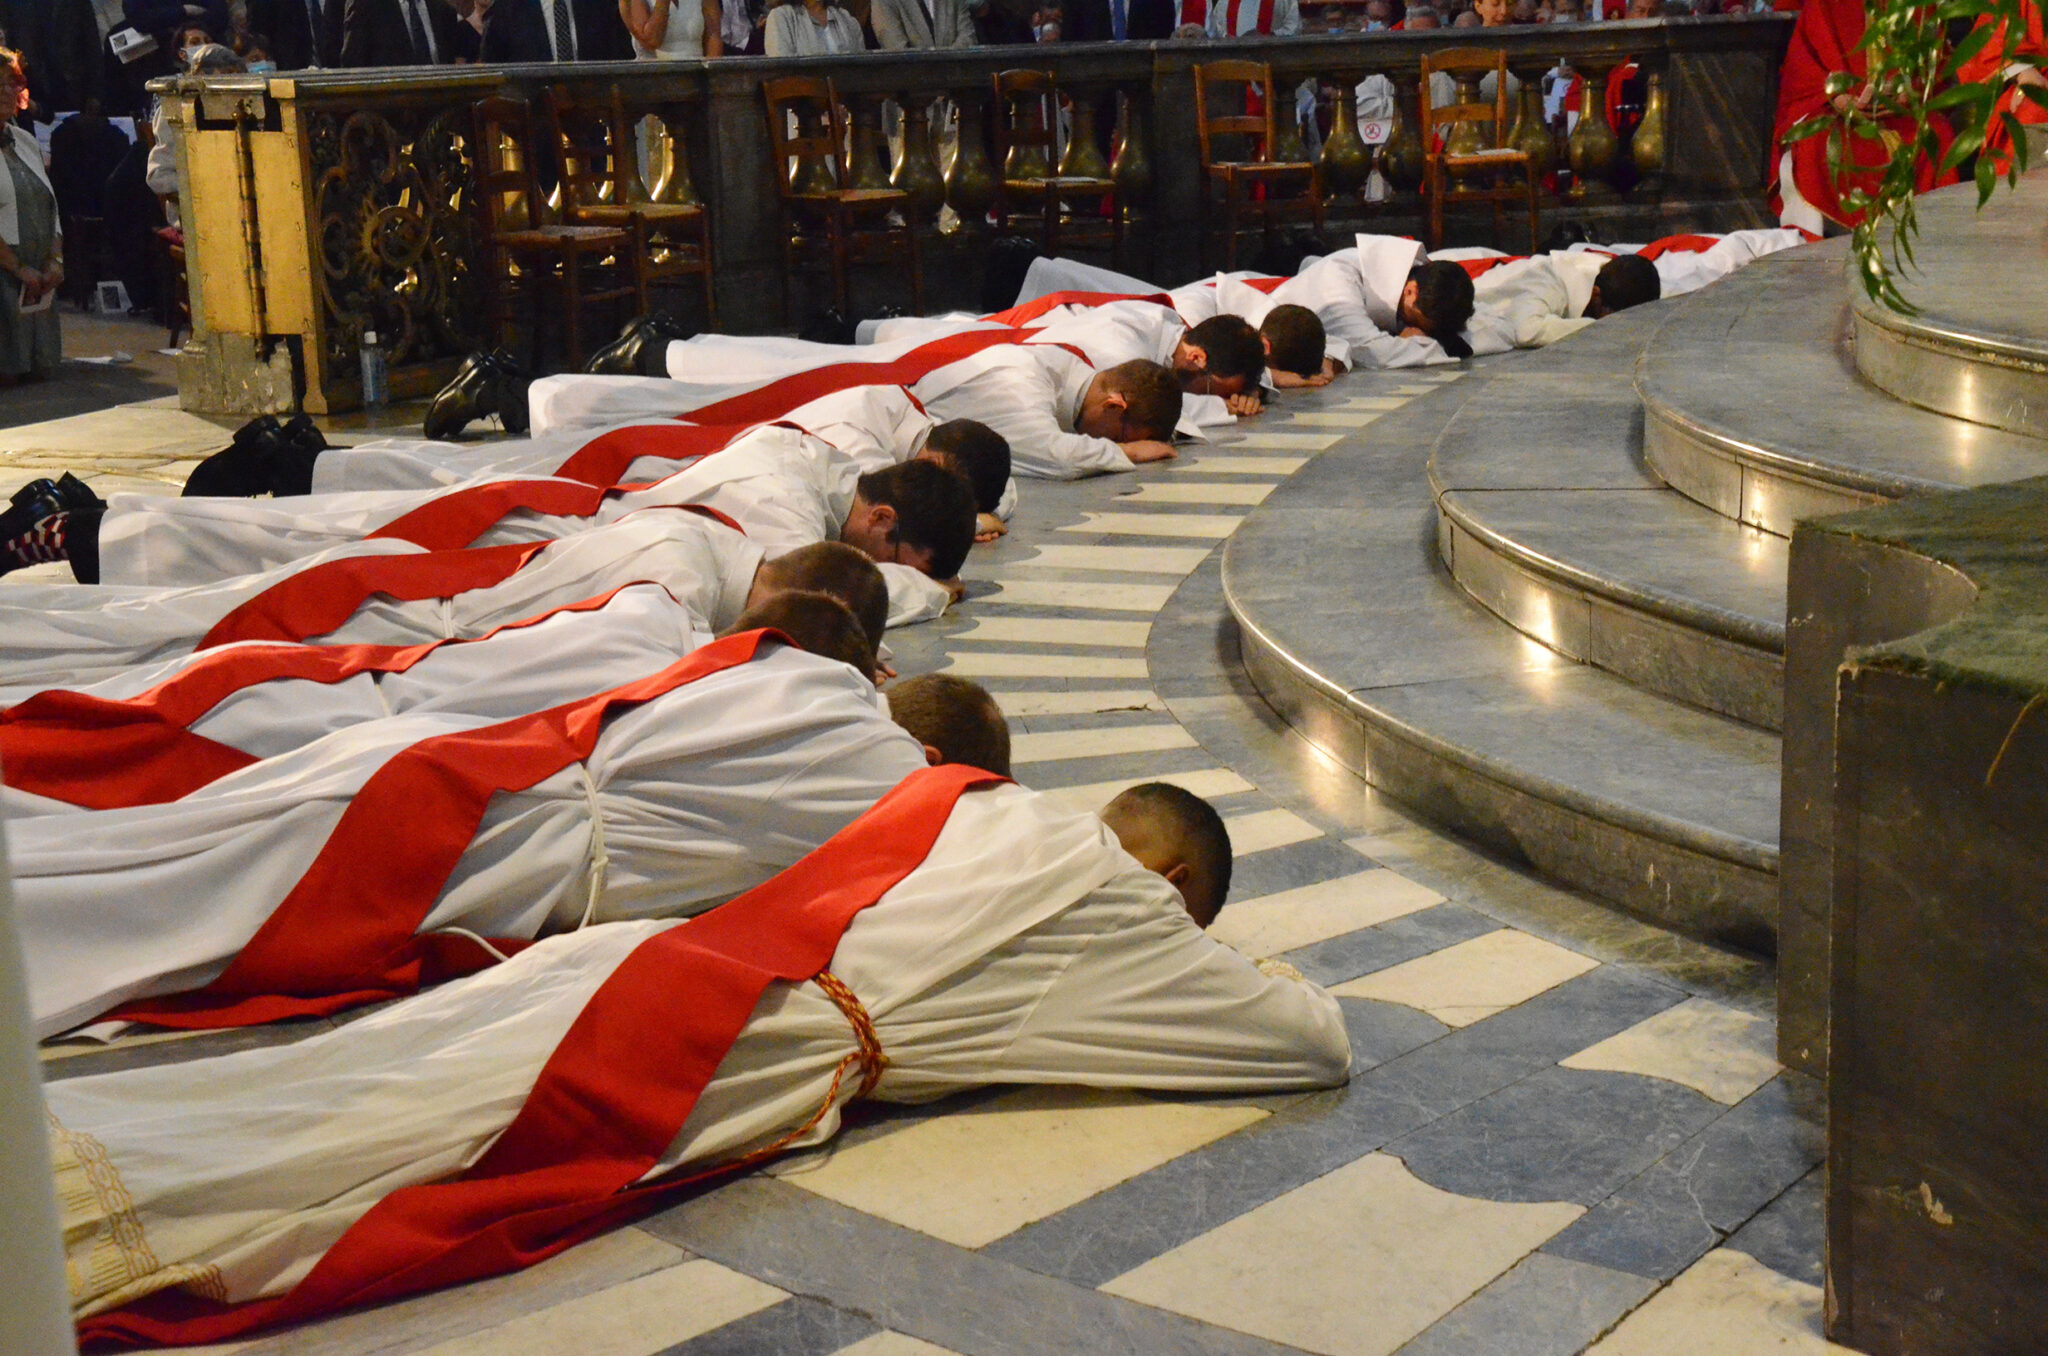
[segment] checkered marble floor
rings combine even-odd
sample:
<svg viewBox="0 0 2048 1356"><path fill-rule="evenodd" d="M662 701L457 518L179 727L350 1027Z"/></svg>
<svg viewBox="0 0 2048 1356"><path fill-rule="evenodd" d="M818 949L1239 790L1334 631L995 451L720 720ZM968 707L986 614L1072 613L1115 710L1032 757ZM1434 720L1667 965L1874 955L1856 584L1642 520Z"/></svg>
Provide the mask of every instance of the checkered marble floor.
<svg viewBox="0 0 2048 1356"><path fill-rule="evenodd" d="M217 1350L267 1354L577 1352L580 1356L843 1355L1318 1352L1379 1356L1710 1356L1821 1351L1818 1090L1774 1063L1769 969L1628 920L1424 828L1288 732L1243 679L1221 596L1217 546L1281 477L1456 373L1358 374L1140 473L1066 485L1028 482L1012 533L969 564L970 599L945 620L891 637L902 673L947 669L990 686L1012 719L1019 780L1093 809L1136 780L1170 779L1216 801L1239 854L1233 897L1215 934L1253 956L1281 956L1340 997L1357 1058L1349 1087L1322 1093L1221 1099L1057 1089L996 1089L925 1108L872 1108L831 1147L724 1184L525 1272ZM49 1073L174 1056L175 1043L52 1061Z"/></svg>

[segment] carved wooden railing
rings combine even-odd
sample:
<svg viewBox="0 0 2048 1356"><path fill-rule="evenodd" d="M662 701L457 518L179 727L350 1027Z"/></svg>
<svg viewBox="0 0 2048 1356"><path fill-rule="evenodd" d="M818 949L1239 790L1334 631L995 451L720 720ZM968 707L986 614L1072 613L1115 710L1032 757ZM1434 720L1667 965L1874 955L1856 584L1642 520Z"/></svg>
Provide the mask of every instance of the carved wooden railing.
<svg viewBox="0 0 2048 1356"><path fill-rule="evenodd" d="M779 74L829 74L854 115L849 170L860 183L890 182L909 191L925 237L927 307L975 305L994 174L984 140L992 73L1017 66L1052 70L1073 104L1061 166L1073 174L1110 169L1130 221L1125 268L1166 284L1197 276L1203 260L1192 66L1239 56L1271 62L1284 101L1306 80L1323 91L1317 137L1329 187L1331 235L1356 226L1420 235L1422 130L1413 124L1421 53L1480 37L1461 31L1327 35L1256 41L1012 47L788 61L750 59L342 72L164 82L159 87L179 139L195 327L180 369L188 409L346 411L359 403L359 339L373 328L388 350L394 395L422 394L441 382L464 352L504 338L486 333L471 192L470 104L494 93L540 101L549 86L601 100L617 85L631 113L650 116L650 197L705 203L715 238L721 327L758 333L790 328L760 82ZM1504 48L1526 94L1510 139L1573 172L1568 192L1544 203L1548 218L1596 218L1616 237L1761 224L1772 107L1789 18L1762 16L1503 28L1482 40ZM1652 78L1643 128L1624 146L1607 126L1601 94L1608 72L1632 56ZM1584 114L1567 142L1528 104L1543 73L1563 61L1585 78ZM1362 142L1347 93L1370 74L1392 80L1402 116L1384 146ZM907 287L891 270L856 277L856 306L907 305ZM1393 194L1369 201L1363 192L1375 165Z"/></svg>

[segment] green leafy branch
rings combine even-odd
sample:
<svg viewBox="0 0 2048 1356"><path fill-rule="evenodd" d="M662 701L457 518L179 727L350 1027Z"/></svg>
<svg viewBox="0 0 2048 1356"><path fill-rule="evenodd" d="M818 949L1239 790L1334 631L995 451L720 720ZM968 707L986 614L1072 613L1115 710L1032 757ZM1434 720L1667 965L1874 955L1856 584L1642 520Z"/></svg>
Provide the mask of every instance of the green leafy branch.
<svg viewBox="0 0 2048 1356"><path fill-rule="evenodd" d="M1829 107L1797 123L1787 134L1786 143L1826 135L1828 172L1836 185L1875 174L1876 184L1846 183L1839 200L1850 215L1861 214L1852 238L1852 258L1860 283L1871 300L1906 315L1918 312L1899 290L1898 275L1912 271L1919 228L1915 195L1921 165L1932 164L1945 173L1975 158L1974 175L1981 209L2001 177L2015 185L2028 158L2027 131L2014 112L2018 98L2048 110L2048 87L2032 83L2011 84L2002 76L1983 82L1959 82L1957 72L2003 31L2000 70L2013 64L2048 70L2048 59L2014 51L2027 32L2022 0L1869 0L1866 30L1856 50L1864 55L1866 75L1862 81L1846 71L1831 73L1825 88ZM1994 156L1978 154L1996 129L2002 129L2012 152L2002 175ZM1951 50L1945 37L1951 27L1967 22L1971 29ZM1939 129L1944 120L1955 135L1944 153ZM1880 160L1857 150L1873 146L1883 152Z"/></svg>

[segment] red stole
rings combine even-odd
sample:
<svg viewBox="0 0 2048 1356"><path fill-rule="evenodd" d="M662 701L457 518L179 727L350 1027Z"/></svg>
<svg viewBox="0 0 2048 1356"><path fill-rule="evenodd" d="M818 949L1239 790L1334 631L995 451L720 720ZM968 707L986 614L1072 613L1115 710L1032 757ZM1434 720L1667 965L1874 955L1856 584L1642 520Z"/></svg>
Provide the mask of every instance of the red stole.
<svg viewBox="0 0 2048 1356"><path fill-rule="evenodd" d="M1164 293L1138 294L1080 291L1058 291L983 318L988 321L1011 327L1024 327L1040 319L1052 310L1068 305L1094 307L1122 301L1145 301L1172 308L1172 298Z"/></svg>
<svg viewBox="0 0 2048 1356"><path fill-rule="evenodd" d="M999 778L957 765L916 772L854 823L780 875L722 907L641 942L594 994L549 1059L513 1122L478 1163L455 1179L399 1189L377 1203L321 1257L305 1280L285 1295L229 1307L170 1291L79 1323L82 1340L202 1343L521 1268L647 1210L666 1194L718 1170L640 1185L676 1135L770 984L815 979L828 965L848 924L923 863L961 793Z"/></svg>
<svg viewBox="0 0 2048 1356"><path fill-rule="evenodd" d="M1023 343L1033 331L1001 330L977 330L946 336L916 347L893 361L836 363L783 377L751 391L692 410L681 416L698 423L757 422L781 417L797 407L828 394L865 384L911 385L933 371L995 346Z"/></svg>
<svg viewBox="0 0 2048 1356"><path fill-rule="evenodd" d="M1259 277L1237 280L1254 290L1269 296L1293 279L1285 277Z"/></svg>
<svg viewBox="0 0 2048 1356"><path fill-rule="evenodd" d="M308 871L218 977L199 990L125 1004L112 1015L162 1026L193 1028L252 1025L294 1016L323 1015L359 1004L412 992L422 984L481 967L488 959L466 940L415 935L471 841L493 794L527 789L589 755L608 715L751 660L770 631L752 631L715 641L649 678L498 724L423 740L394 755L358 790Z"/></svg>
<svg viewBox="0 0 2048 1356"><path fill-rule="evenodd" d="M577 451L552 473L553 478L581 481L586 484L609 488L620 483L634 460L645 457L682 461L716 452L754 426L750 425L701 425L662 423L615 429L599 435Z"/></svg>
<svg viewBox="0 0 2048 1356"><path fill-rule="evenodd" d="M1491 256L1479 258L1453 261L1474 281L1493 268L1523 259L1528 256Z"/></svg>

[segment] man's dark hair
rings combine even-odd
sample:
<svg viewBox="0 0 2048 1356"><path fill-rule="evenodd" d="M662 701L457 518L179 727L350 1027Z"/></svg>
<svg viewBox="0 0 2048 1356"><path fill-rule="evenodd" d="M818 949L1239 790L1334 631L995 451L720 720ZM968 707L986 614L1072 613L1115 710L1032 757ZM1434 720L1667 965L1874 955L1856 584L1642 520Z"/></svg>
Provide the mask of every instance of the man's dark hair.
<svg viewBox="0 0 2048 1356"><path fill-rule="evenodd" d="M1123 395L1126 400L1126 429L1133 438L1170 442L1181 415L1184 398L1176 377L1169 368L1150 360L1138 359L1106 369L1102 374L1108 391Z"/></svg>
<svg viewBox="0 0 2048 1356"><path fill-rule="evenodd" d="M1260 334L1271 347L1267 360L1272 369L1306 377L1321 373L1327 347L1327 338L1324 326L1314 311L1300 305L1284 304L1271 309L1260 326Z"/></svg>
<svg viewBox="0 0 2048 1356"><path fill-rule="evenodd" d="M862 475L856 483L856 493L871 505L889 505L897 514L896 541L931 554L931 577L944 580L956 576L973 544L977 512L974 493L964 476L929 461L913 460Z"/></svg>
<svg viewBox="0 0 2048 1356"><path fill-rule="evenodd" d="M1206 357L1206 372L1219 379L1241 378L1248 388L1257 386L1265 368L1265 357L1259 333L1241 317L1229 314L1219 314L1201 322L1189 330L1184 341L1202 349Z"/></svg>
<svg viewBox="0 0 2048 1356"><path fill-rule="evenodd" d="M926 674L893 683L885 690L892 719L920 742L937 749L944 762L962 764L1007 777L1011 771L1010 734L1007 722L994 698L975 682L947 674Z"/></svg>
<svg viewBox="0 0 2048 1356"><path fill-rule="evenodd" d="M944 454L972 486L978 512L995 513L1011 476L1011 449L1006 439L984 423L970 419L956 419L940 424L932 430L926 442L926 450Z"/></svg>
<svg viewBox="0 0 2048 1356"><path fill-rule="evenodd" d="M1228 832L1219 813L1204 799L1168 782L1147 782L1129 788L1114 799L1104 813L1122 813L1152 820L1167 829L1185 848L1195 869L1213 885L1214 899L1208 910L1211 920L1227 901L1233 866L1233 854ZM1204 901L1189 901L1192 913L1200 914Z"/></svg>
<svg viewBox="0 0 2048 1356"><path fill-rule="evenodd" d="M1474 308L1474 289L1471 277L1458 264L1447 261L1428 261L1412 269L1408 278L1418 286L1415 307L1424 320L1422 328L1448 349L1447 337L1456 339L1467 325Z"/></svg>
<svg viewBox="0 0 2048 1356"><path fill-rule="evenodd" d="M1614 257L1601 267L1594 281L1603 307L1608 314L1660 299L1661 279L1652 262L1634 254L1622 254Z"/></svg>
<svg viewBox="0 0 2048 1356"><path fill-rule="evenodd" d="M801 591L781 593L755 607L747 609L725 635L760 629L774 629L807 652L850 665L872 680L877 668L877 645L842 601L824 593Z"/></svg>
<svg viewBox="0 0 2048 1356"><path fill-rule="evenodd" d="M778 591L820 593L837 599L846 606L875 644L880 644L888 619L888 587L877 565L856 547L840 542L820 542L801 547L764 562L760 568L768 583Z"/></svg>

